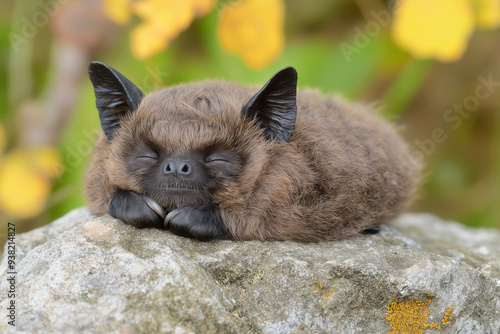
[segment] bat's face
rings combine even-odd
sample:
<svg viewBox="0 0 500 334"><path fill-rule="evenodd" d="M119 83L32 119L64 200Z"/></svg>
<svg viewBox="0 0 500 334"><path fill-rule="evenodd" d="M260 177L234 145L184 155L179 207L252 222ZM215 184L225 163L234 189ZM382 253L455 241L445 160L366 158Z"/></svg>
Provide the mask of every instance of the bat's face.
<svg viewBox="0 0 500 334"><path fill-rule="evenodd" d="M252 96L239 90L233 85L214 82L168 88L145 96L137 87L117 71L101 63L93 62L88 70L94 87L101 125L108 142L105 146L106 154L106 169L112 185L120 190L133 191L150 198L168 211L184 206L212 203L219 192L227 192L248 166L262 163L256 156L265 152L268 144L288 141L294 130L296 114L296 104L295 100L297 77L296 70L290 67L277 72L258 93Z"/></svg>
<svg viewBox="0 0 500 334"><path fill-rule="evenodd" d="M236 153L229 150L210 149L171 153L163 150L148 140L141 141L124 157L123 162L127 167L127 172L136 182L139 187L139 192L151 198L163 207L169 211L179 207L196 204L202 204L209 203L216 191L223 191L224 181L228 182L232 179L237 178L241 171L242 166L241 162L242 158Z"/></svg>
<svg viewBox="0 0 500 334"><path fill-rule="evenodd" d="M222 124L214 124L204 115L189 109L183 110L151 105L147 96L135 114L123 121L121 128L115 133L111 146L114 151L110 158L113 166L120 166L121 173L127 175L133 182L136 191L151 198L168 211L184 206L211 202L215 193L224 191L226 186L239 176L247 159L245 145L236 139L238 135Z"/></svg>

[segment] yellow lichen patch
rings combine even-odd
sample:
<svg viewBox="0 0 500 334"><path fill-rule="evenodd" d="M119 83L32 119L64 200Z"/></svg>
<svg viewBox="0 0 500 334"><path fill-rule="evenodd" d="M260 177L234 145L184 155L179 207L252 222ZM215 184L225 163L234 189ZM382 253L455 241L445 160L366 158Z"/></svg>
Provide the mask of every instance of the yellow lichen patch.
<svg viewBox="0 0 500 334"><path fill-rule="evenodd" d="M430 306L431 300L427 299L425 302L421 301L415 301L411 300L408 302L393 302L387 308L388 315L386 316L386 320L390 322L389 324L392 330L392 331L387 334L423 334L425 329L435 329L439 330L444 326L449 325L452 318L450 315L453 309L452 305L445 314L442 320L442 325L432 323L428 323L430 311Z"/></svg>
<svg viewBox="0 0 500 334"><path fill-rule="evenodd" d="M320 296L321 296L323 300L327 300L331 299L333 288L325 288L318 280L311 289Z"/></svg>
<svg viewBox="0 0 500 334"><path fill-rule="evenodd" d="M454 307L452 306L451 305L446 313L445 311L445 314L442 320L442 324L445 325L449 325L452 319L452 317L450 315L453 310Z"/></svg>

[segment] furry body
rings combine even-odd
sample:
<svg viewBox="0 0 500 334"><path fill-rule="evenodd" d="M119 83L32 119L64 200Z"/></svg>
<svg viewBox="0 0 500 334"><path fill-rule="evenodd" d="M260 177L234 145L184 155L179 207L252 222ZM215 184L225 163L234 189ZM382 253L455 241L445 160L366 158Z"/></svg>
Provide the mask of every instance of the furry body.
<svg viewBox="0 0 500 334"><path fill-rule="evenodd" d="M166 227L178 234L204 239L229 237L238 240L290 240L305 241L336 240L353 236L378 225L400 212L412 199L419 177L419 166L413 164L408 148L392 126L378 117L374 111L364 105L348 103L337 97L327 97L311 90L298 91L296 98L297 114L293 132L287 141L272 140L262 135L263 129L254 118L242 116L241 109L259 89L218 81L208 81L166 88L146 95L140 102L137 109L121 118L119 128L114 132L111 142L103 133L96 144L86 178L86 194L90 208L97 213L109 213L114 197L121 191L142 195L156 203L168 213ZM165 164L172 155L186 157L205 172L196 180L180 186L188 190L172 190L172 181L163 181L166 170ZM145 202L141 195L139 200L122 200L113 210L135 210L129 223L140 227L161 226L162 219ZM203 231L205 224L214 224L215 232ZM149 161L147 155L152 150L156 158L155 162ZM141 223L149 220L161 223ZM217 156L213 161L206 156Z"/></svg>

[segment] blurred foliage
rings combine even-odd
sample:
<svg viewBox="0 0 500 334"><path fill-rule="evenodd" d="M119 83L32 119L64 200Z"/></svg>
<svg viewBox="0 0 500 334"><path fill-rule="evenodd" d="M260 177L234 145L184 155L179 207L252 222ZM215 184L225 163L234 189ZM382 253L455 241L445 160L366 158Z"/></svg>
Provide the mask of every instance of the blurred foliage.
<svg viewBox="0 0 500 334"><path fill-rule="evenodd" d="M54 147L38 147L36 148L20 148L12 150L0 161L0 210L10 215L20 219L31 218L39 214L44 208L47 198L49 197L54 179L60 176L64 170L59 152Z"/></svg>
<svg viewBox="0 0 500 334"><path fill-rule="evenodd" d="M6 134L4 129L0 124L0 152L4 152L3 151L6 145Z"/></svg>
<svg viewBox="0 0 500 334"><path fill-rule="evenodd" d="M131 44L133 55L139 59L147 59L156 54L164 50L168 44L190 25L195 17L201 17L206 15L214 6L214 0L186 0L182 1L172 0L145 0L141 1L105 0L104 3L106 12L109 16L109 18L119 24L128 24L133 13L142 18L143 22L131 31Z"/></svg>
<svg viewBox="0 0 500 334"><path fill-rule="evenodd" d="M106 42L99 43L61 32L66 21L57 17L74 3L89 4L90 0L9 2L1 0L3 10L0 16L0 114L0 219L18 222L20 231L42 225L85 203L82 192L84 174L100 124L90 81L83 81L70 116L55 144L25 145L22 139L27 130L22 126L32 116L21 112L26 99L46 100L46 91L55 75L54 60L61 45L67 45L69 39L78 46L86 45L88 60L100 60L119 70L145 92L167 85L212 78L261 85L278 69L290 65L298 69L300 87L315 87L326 93L338 93L349 99L376 102L384 116L405 127L401 131L414 148L415 154L427 161L426 181L422 187L421 196L412 210L427 211L474 226L500 227L500 57L500 6L498 0L445 0L437 2L428 0L403 0L394 7L394 1L368 0L347 1L253 0L204 0L178 1L154 0L104 0L101 5L104 17L116 23ZM454 110L456 104L467 106L466 113ZM36 31L26 36L30 24ZM486 88L483 83L489 80L495 82ZM94 9L87 15L98 15Z"/></svg>

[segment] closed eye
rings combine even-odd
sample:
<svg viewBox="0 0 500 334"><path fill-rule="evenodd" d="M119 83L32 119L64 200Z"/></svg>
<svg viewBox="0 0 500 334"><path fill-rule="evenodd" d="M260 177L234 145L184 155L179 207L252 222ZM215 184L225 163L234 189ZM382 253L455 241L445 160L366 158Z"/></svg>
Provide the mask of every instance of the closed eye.
<svg viewBox="0 0 500 334"><path fill-rule="evenodd" d="M148 153L144 153L136 156L135 158L139 160L152 161L157 161L159 157L158 156L158 155L152 152Z"/></svg>
<svg viewBox="0 0 500 334"><path fill-rule="evenodd" d="M229 159L221 157L210 157L206 159L206 163L218 163L216 162L228 163L232 164L232 160L231 162Z"/></svg>
<svg viewBox="0 0 500 334"><path fill-rule="evenodd" d="M238 175L240 171L239 164L237 158L232 155L228 156L221 154L212 154L205 159L205 164L213 174L222 177L234 177Z"/></svg>
<svg viewBox="0 0 500 334"><path fill-rule="evenodd" d="M235 157L234 157L231 155L227 154L215 153L216 154L212 154L205 158L205 163L209 164L214 163L221 163L234 164L235 162Z"/></svg>

